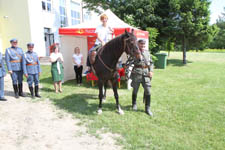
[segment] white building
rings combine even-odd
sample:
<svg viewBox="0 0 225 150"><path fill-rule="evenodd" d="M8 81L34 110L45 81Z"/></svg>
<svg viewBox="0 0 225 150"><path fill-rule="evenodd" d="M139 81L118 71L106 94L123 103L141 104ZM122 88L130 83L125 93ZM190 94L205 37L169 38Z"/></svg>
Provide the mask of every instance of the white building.
<svg viewBox="0 0 225 150"><path fill-rule="evenodd" d="M5 48L10 46L9 40L12 38L18 38L18 46L23 48L24 51L26 51L26 45L29 41L35 43L35 50L39 56L49 56L49 46L54 43L60 43L59 38L58 29L61 27L69 26L78 24L85 21L89 20L93 17L90 12L82 8L83 5L82 0L0 0L0 49L4 54Z"/></svg>

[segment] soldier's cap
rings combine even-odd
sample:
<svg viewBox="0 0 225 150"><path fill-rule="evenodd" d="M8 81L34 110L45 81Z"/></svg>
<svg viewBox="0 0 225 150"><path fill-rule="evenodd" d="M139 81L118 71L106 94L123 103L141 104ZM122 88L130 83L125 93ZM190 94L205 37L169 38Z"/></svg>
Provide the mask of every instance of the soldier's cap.
<svg viewBox="0 0 225 150"><path fill-rule="evenodd" d="M146 40L144 39L140 39L139 38L138 43L142 43L145 44L146 42Z"/></svg>
<svg viewBox="0 0 225 150"><path fill-rule="evenodd" d="M29 43L28 42L27 47L34 47L34 43Z"/></svg>
<svg viewBox="0 0 225 150"><path fill-rule="evenodd" d="M19 41L15 38L14 38L10 40L10 43Z"/></svg>

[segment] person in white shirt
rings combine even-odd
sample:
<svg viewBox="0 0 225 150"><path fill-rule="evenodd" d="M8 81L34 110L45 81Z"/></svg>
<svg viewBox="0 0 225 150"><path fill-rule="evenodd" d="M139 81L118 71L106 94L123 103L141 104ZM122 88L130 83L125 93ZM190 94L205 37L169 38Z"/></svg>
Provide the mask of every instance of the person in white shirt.
<svg viewBox="0 0 225 150"><path fill-rule="evenodd" d="M53 47L53 51L50 56L50 62L52 63L51 67L51 71L52 77L54 84L55 92L58 93L58 90L61 94L62 90L62 81L64 77L64 71L63 64L62 64L64 60L63 61L63 57L62 55L59 51L59 47L57 45Z"/></svg>
<svg viewBox="0 0 225 150"><path fill-rule="evenodd" d="M97 38L95 42L95 45L90 49L88 53L91 54L94 49L98 46L100 45L103 46L110 40L112 39L112 35L114 31L113 30L109 25L107 25L108 18L106 14L104 14L100 16L100 21L101 19L102 24L97 27L95 31L96 35L97 33ZM87 60L87 65L88 69L86 70L84 74L86 74L90 72L90 67L91 65L89 59L89 54Z"/></svg>
<svg viewBox="0 0 225 150"><path fill-rule="evenodd" d="M78 47L77 46L74 50L74 53L72 57L73 62L74 66L74 69L76 77L76 81L78 85L82 84L82 79L83 63L83 56L80 52L80 48Z"/></svg>

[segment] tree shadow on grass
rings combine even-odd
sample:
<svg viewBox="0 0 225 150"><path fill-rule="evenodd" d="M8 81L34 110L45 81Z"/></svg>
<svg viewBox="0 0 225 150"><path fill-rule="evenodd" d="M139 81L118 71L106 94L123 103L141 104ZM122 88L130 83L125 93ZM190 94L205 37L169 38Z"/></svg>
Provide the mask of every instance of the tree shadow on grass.
<svg viewBox="0 0 225 150"><path fill-rule="evenodd" d="M65 110L70 113L78 113L78 114L90 116L91 115L97 115L97 111L99 103L98 95L88 94L71 94L73 95L69 95L62 98L59 98L51 99L56 106L61 109ZM115 102L110 102L112 101L104 103L103 104L102 110L105 111L110 111L112 112L116 110L116 106Z"/></svg>
<svg viewBox="0 0 225 150"><path fill-rule="evenodd" d="M53 84L52 77L46 77L48 78L44 78L40 79L40 83L51 84Z"/></svg>
<svg viewBox="0 0 225 150"><path fill-rule="evenodd" d="M15 95L14 91L11 91L5 90L4 93L5 96L10 96L14 97ZM26 97L29 97L30 93L28 92L24 92L26 91L23 92Z"/></svg>
<svg viewBox="0 0 225 150"><path fill-rule="evenodd" d="M43 88L42 86L41 91L50 92L55 92L55 90L50 88L44 87ZM52 86L53 86L53 85L52 84Z"/></svg>
<svg viewBox="0 0 225 150"><path fill-rule="evenodd" d="M129 112L140 112L145 113L145 104L141 105L138 105L138 109L134 111L133 109L132 111L132 105L131 104L129 105L122 106L122 109Z"/></svg>
<svg viewBox="0 0 225 150"><path fill-rule="evenodd" d="M97 82L99 81L94 81L94 85L93 87L91 81L87 81L85 76L84 78L83 76L81 87L90 88L98 89L98 84ZM76 80L74 79L66 81L63 84L63 86L68 86L72 87L79 86L76 82ZM48 84L53 86L52 83L53 85L52 77L48 77L46 78L40 79L40 83ZM119 89L125 89L127 88L127 84L125 80L121 80L121 88ZM47 90L51 88L42 88L46 91L49 91ZM108 84L107 89L112 87L109 85Z"/></svg>
<svg viewBox="0 0 225 150"><path fill-rule="evenodd" d="M167 62L168 66L176 66L181 67L186 65L184 63L183 65L183 60L177 59L168 59ZM187 64L190 63L192 63L192 61L188 61L187 59Z"/></svg>
<svg viewBox="0 0 225 150"><path fill-rule="evenodd" d="M99 102L98 96L98 92L94 94L89 94L81 93L65 95L65 96L58 98L50 98L56 106L57 106L61 109L63 109L71 113L76 113L84 115L96 115L96 112L98 108ZM53 93L55 92L53 88L52 82L52 78L50 77L49 77L41 80L41 82L45 84L41 89L41 91L43 91L47 93ZM103 103L103 111L116 111L116 107L115 100L113 97L113 101L108 101L105 103ZM92 88L98 89L97 83L95 81L95 85L93 88L90 83L91 82L86 82L85 78L81 87L82 88ZM63 86L72 87L70 88L77 86L75 80L70 80L63 83ZM124 86L121 88L126 88L124 81L122 84ZM110 96L107 96L107 99L111 99ZM49 84L49 86L45 85L48 84ZM106 89L109 90L109 87Z"/></svg>
<svg viewBox="0 0 225 150"><path fill-rule="evenodd" d="M92 81L86 81L86 80L83 76L82 84L80 86L82 87L89 88L94 88L98 89L97 83L95 80L95 85L96 86L92 87L91 82ZM79 85L77 84L75 79L71 80L69 80L63 83L63 86L68 86L73 87L78 86L79 87Z"/></svg>

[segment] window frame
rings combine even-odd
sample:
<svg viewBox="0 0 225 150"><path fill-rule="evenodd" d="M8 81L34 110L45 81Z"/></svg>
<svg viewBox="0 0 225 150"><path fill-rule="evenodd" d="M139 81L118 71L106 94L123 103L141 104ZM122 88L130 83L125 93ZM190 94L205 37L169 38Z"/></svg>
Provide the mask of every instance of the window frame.
<svg viewBox="0 0 225 150"><path fill-rule="evenodd" d="M77 2L71 0L70 2L71 8L71 12L70 10L71 16L71 24L74 25L82 23L81 22L81 18L82 20L81 15L81 3ZM78 9L79 7L79 11ZM76 7L73 7L74 6Z"/></svg>
<svg viewBox="0 0 225 150"><path fill-rule="evenodd" d="M60 21L60 26L62 27L66 27L68 24L67 10L66 7L66 0L59 0L59 7ZM62 12L61 9L64 9L64 13L60 13Z"/></svg>
<svg viewBox="0 0 225 150"><path fill-rule="evenodd" d="M48 12L51 13L52 12L52 0L43 0L41 2L42 3L42 11ZM45 4L43 5L43 4ZM44 7L43 7L44 6ZM50 6L50 7L49 7ZM50 8L50 9L49 9Z"/></svg>

